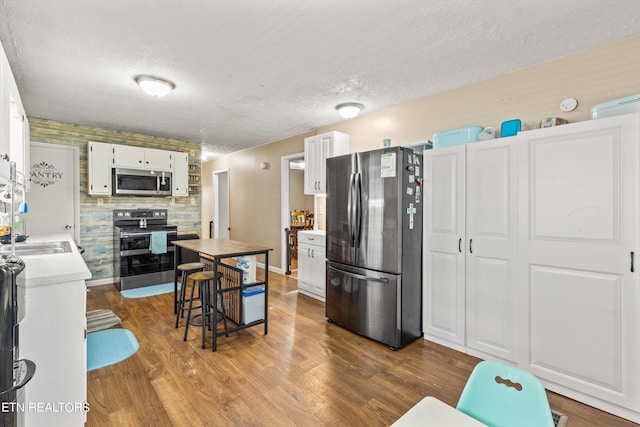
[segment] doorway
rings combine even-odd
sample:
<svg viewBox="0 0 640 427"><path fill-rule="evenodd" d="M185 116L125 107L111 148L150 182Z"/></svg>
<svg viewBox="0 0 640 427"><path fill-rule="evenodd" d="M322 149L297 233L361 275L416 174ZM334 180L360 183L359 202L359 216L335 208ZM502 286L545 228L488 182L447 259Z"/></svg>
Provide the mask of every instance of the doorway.
<svg viewBox="0 0 640 427"><path fill-rule="evenodd" d="M79 147L36 142L30 142L30 173L31 185L26 197L29 208L25 223L28 234L35 235L57 233L70 233L78 245L80 241L79 218Z"/></svg>
<svg viewBox="0 0 640 427"><path fill-rule="evenodd" d="M230 217L229 213L230 209L229 204L229 169L217 171L212 172L213 182L213 224L213 233L212 238L217 238L230 239Z"/></svg>
<svg viewBox="0 0 640 427"><path fill-rule="evenodd" d="M281 157L281 195L282 217L281 227L282 233L282 261L283 271L290 272L293 277L297 277L297 245L295 233L291 226L292 214L295 211L300 211L305 213L306 215L314 213L314 196L304 194L304 152ZM285 229L289 229L289 235L286 234Z"/></svg>

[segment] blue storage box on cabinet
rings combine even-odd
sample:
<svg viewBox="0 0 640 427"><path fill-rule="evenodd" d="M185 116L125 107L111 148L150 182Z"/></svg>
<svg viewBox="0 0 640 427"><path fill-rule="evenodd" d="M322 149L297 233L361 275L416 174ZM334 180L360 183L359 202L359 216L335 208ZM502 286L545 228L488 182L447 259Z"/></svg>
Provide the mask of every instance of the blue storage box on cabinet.
<svg viewBox="0 0 640 427"><path fill-rule="evenodd" d="M471 126L447 131L438 132L433 135L433 149L448 147L478 141L478 137L480 133L484 128L480 126Z"/></svg>
<svg viewBox="0 0 640 427"><path fill-rule="evenodd" d="M242 301L243 305L242 318L242 324L247 324L259 320L264 319L265 295L265 287L260 285L246 288L242 291L243 296Z"/></svg>

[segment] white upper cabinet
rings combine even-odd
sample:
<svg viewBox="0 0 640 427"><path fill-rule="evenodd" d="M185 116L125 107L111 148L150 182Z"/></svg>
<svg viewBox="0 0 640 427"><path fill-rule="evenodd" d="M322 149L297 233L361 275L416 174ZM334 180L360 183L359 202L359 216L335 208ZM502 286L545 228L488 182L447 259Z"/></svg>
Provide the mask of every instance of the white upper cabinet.
<svg viewBox="0 0 640 427"><path fill-rule="evenodd" d="M112 172L114 168L120 168L172 172L172 196L189 196L189 176L188 153L171 151L97 142L88 142L88 195L105 196L112 195Z"/></svg>
<svg viewBox="0 0 640 427"><path fill-rule="evenodd" d="M120 168L144 169L162 171L171 171L173 165L172 156L173 152L165 150L151 149L122 145L113 144L113 151L114 167Z"/></svg>
<svg viewBox="0 0 640 427"><path fill-rule="evenodd" d="M0 45L0 176L9 179L9 161L16 161L17 181L28 188L29 184L29 126L25 111L11 69L4 51Z"/></svg>
<svg viewBox="0 0 640 427"><path fill-rule="evenodd" d="M112 144L95 142L90 141L88 144L88 194L95 195L110 196L112 192L112 171L113 157Z"/></svg>
<svg viewBox="0 0 640 427"><path fill-rule="evenodd" d="M177 153L171 151L155 149L145 149L144 152L145 169L148 169L171 172L174 164L173 160L173 156ZM185 171L185 175L187 174L188 168Z"/></svg>
<svg viewBox="0 0 640 427"><path fill-rule="evenodd" d="M120 168L128 168L141 169L145 168L145 148L123 145L112 144L113 158L113 167Z"/></svg>
<svg viewBox="0 0 640 427"><path fill-rule="evenodd" d="M189 171L189 153L175 152L173 155L173 179L172 196L179 197L184 197L188 196L189 178L188 169Z"/></svg>
<svg viewBox="0 0 640 427"><path fill-rule="evenodd" d="M350 136L343 133L333 131L327 133L305 138L304 143L305 166L304 175L304 194L326 194L326 159L332 157L350 153Z"/></svg>

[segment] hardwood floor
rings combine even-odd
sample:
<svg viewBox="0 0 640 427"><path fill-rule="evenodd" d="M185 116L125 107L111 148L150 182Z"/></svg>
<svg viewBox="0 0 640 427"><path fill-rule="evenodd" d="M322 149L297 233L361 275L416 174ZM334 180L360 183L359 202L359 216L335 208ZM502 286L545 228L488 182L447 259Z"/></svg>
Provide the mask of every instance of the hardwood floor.
<svg viewBox="0 0 640 427"><path fill-rule="evenodd" d="M421 339L393 353L383 345L356 335L326 321L323 303L297 293L297 280L270 272L269 313L268 335L264 335L262 325L219 338L217 352L212 352L210 336L207 349L201 349L199 329L191 330L187 343L182 341L183 327L175 329L171 293L139 299L124 299L113 285L93 287L88 295L87 309L112 309L122 320L121 327L133 331L140 344L138 352L125 361L88 373L88 427L109 426L189 426L212 425L291 426L388 426L425 396L432 395L454 407L470 373L478 359ZM553 393L548 392L551 407L569 415L568 426L631 426L635 424Z"/></svg>

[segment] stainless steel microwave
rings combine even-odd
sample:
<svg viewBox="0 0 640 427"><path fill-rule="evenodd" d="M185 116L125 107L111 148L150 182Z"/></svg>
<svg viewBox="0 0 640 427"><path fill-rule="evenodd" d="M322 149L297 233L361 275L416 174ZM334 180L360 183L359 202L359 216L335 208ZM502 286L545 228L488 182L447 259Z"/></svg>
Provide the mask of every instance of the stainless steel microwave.
<svg viewBox="0 0 640 427"><path fill-rule="evenodd" d="M143 170L116 168L113 171L113 195L120 195L158 196L170 196L172 192L171 180L172 176L171 172L166 172L147 170Z"/></svg>

